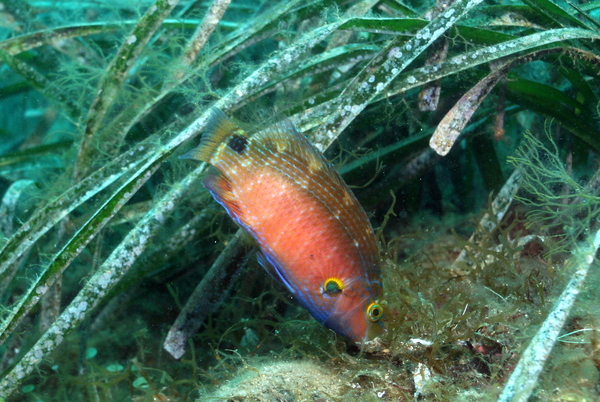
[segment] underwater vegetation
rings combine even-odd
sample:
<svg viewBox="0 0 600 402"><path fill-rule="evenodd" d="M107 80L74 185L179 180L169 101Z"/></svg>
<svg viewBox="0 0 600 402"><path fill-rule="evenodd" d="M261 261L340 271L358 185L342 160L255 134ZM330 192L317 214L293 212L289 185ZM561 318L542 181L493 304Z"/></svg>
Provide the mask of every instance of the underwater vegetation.
<svg viewBox="0 0 600 402"><path fill-rule="evenodd" d="M555 0L422 2L412 0L196 1L0 1L0 401L90 400L185 401L365 400L598 400L600 375L597 293L600 277L595 257L599 244L599 76L600 2ZM253 134L290 123L337 168L368 216L377 238L384 294L380 298L384 332L362 349L318 323L256 263L257 245L235 225L202 184L210 165L178 158L197 146L216 107Z"/></svg>

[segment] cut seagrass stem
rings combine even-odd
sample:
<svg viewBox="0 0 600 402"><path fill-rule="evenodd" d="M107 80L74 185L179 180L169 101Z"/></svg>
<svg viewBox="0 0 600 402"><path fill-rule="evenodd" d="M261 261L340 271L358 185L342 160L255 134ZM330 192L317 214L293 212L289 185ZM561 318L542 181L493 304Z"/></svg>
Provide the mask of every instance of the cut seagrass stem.
<svg viewBox="0 0 600 402"><path fill-rule="evenodd" d="M405 92L407 90L432 81L458 73L489 62L493 62L501 58L529 51L540 46L561 43L567 40L576 39L599 40L600 35L590 31L574 28L564 28L540 32L486 47L451 58L433 66L426 66L401 74L387 90L376 97L375 101ZM588 57L598 60L598 56L586 51L572 47L560 47L562 49L580 57Z"/></svg>
<svg viewBox="0 0 600 402"><path fill-rule="evenodd" d="M207 224L210 219L214 218L215 212L213 208L205 207L196 214L173 234L162 247L150 250L137 261L135 271L131 272L122 280L117 284L107 296L108 303L90 323L90 332L95 333L105 328L116 315L124 311L129 304L129 300L137 296L136 290L151 273L163 267L169 266L168 261L173 258L189 243L195 240L201 227Z"/></svg>
<svg viewBox="0 0 600 402"><path fill-rule="evenodd" d="M548 55L565 51L561 48L554 48L533 52L524 56L518 57L504 64L488 75L480 81L462 96L460 100L448 111L436 129L430 140L430 147L436 151L439 155L444 156L448 153L467 124L477 109L497 84L499 82L504 79L510 70L519 65L536 60Z"/></svg>
<svg viewBox="0 0 600 402"><path fill-rule="evenodd" d="M405 39L399 36L387 44L382 50L352 81L339 97L330 106L330 116L327 122L319 128L315 134L315 145L321 150L326 149L339 135L364 109L371 102L380 94L387 90L391 82L397 78L400 73L438 38L452 26L467 12L484 0L458 0L449 7L407 42L403 43Z"/></svg>
<svg viewBox="0 0 600 402"><path fill-rule="evenodd" d="M566 320L579 292L583 285L591 265L594 261L596 252L600 245L600 230L586 244L580 247L573 253L571 261L575 268L575 272L561 295L554 309L548 316L522 355L520 360L505 386L503 391L498 400L500 402L523 402L528 400L536 385L538 378Z"/></svg>
<svg viewBox="0 0 600 402"><path fill-rule="evenodd" d="M239 229L205 275L190 297L170 330L164 343L164 348L177 360L185 354L185 346L189 338L196 333L208 315L216 310L229 293L233 284L240 274L247 261L249 255L247 249L243 244L242 239L244 235L243 230Z"/></svg>
<svg viewBox="0 0 600 402"><path fill-rule="evenodd" d="M443 118L430 140L430 147L436 151L439 155L444 156L448 153L467 124L477 109L486 98L499 81L505 77L512 63L506 65L487 76L468 91L459 100Z"/></svg>

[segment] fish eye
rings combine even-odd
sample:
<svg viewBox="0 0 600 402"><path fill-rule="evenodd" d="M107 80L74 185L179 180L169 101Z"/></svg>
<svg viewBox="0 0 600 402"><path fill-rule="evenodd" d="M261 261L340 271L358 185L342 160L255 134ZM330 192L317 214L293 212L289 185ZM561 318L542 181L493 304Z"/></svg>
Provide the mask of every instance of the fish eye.
<svg viewBox="0 0 600 402"><path fill-rule="evenodd" d="M339 279L334 277L329 277L324 283L323 288L323 292L330 295L336 295L340 293L341 293L344 288L343 282Z"/></svg>
<svg viewBox="0 0 600 402"><path fill-rule="evenodd" d="M367 308L367 314L371 322L375 322L379 320L382 317L383 313L383 309L381 305L375 302L372 302Z"/></svg>

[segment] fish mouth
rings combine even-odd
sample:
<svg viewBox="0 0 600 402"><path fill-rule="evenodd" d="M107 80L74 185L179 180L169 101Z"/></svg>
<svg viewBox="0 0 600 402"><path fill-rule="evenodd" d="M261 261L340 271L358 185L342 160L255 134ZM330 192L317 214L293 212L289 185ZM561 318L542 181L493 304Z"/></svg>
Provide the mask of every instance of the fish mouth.
<svg viewBox="0 0 600 402"><path fill-rule="evenodd" d="M368 335L370 324L367 319L364 309L365 301L356 302L348 311L344 305L338 306L335 312L328 317L324 324L331 329L357 344L361 343L368 340Z"/></svg>

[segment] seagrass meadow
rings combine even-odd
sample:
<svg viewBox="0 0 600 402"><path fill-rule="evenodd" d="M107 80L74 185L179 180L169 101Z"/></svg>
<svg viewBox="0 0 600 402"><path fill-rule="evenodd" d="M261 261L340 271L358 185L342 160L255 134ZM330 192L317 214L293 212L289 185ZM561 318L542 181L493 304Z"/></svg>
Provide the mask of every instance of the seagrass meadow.
<svg viewBox="0 0 600 402"><path fill-rule="evenodd" d="M595 259L600 242L600 0L466 0L444 1L390 0L135 0L0 0L0 401L591 401L600 399L599 267ZM257 246L227 215L201 184L209 165L179 158L198 144L214 106L254 134L283 120L291 123L334 164L368 215L379 244L384 294L380 302L385 332L364 345L355 345L318 323L256 261Z"/></svg>

